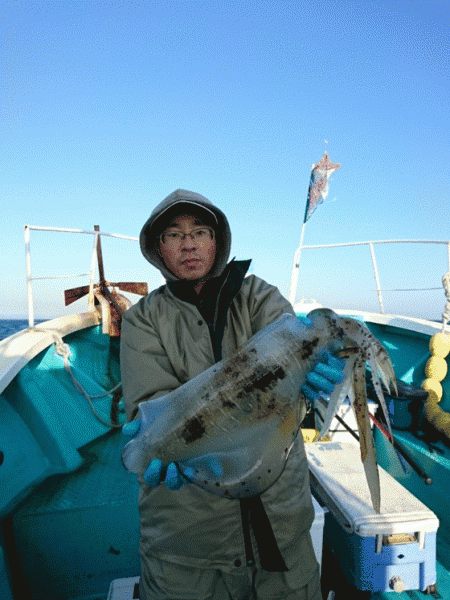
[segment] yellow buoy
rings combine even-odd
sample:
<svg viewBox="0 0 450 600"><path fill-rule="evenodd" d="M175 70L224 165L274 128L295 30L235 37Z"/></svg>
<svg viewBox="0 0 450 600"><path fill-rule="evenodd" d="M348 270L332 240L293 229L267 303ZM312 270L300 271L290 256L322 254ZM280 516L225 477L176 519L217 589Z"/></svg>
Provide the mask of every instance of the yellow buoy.
<svg viewBox="0 0 450 600"><path fill-rule="evenodd" d="M450 335L441 332L434 335L430 340L429 347L431 355L426 364L425 369L425 373L427 377L422 384L422 388L428 392L428 396L424 408L424 415L428 422L432 424L436 429L445 435L450 438L450 415L441 409L438 405L443 395L443 390L440 383L446 376L448 369L447 364L445 359L449 353L450 349Z"/></svg>
<svg viewBox="0 0 450 600"><path fill-rule="evenodd" d="M433 392L437 395L440 400L442 397L443 392L442 387L439 381L433 378L426 378L422 384L422 388L427 391L429 392Z"/></svg>
<svg viewBox="0 0 450 600"><path fill-rule="evenodd" d="M434 417L439 414L440 408L436 403L431 403L427 401L424 406L424 415L425 417L430 423L433 422Z"/></svg>
<svg viewBox="0 0 450 600"><path fill-rule="evenodd" d="M440 398L435 390L426 390L428 391L428 395L426 401L428 403L432 404L436 404L440 402L441 400L441 396Z"/></svg>
<svg viewBox="0 0 450 600"><path fill-rule="evenodd" d="M427 378L438 380L439 382L443 380L447 373L447 363L444 357L434 355L429 358L426 364L425 371Z"/></svg>
<svg viewBox="0 0 450 600"><path fill-rule="evenodd" d="M449 354L450 350L450 335L441 332L432 336L430 340L429 346L430 352L432 355L444 358Z"/></svg>

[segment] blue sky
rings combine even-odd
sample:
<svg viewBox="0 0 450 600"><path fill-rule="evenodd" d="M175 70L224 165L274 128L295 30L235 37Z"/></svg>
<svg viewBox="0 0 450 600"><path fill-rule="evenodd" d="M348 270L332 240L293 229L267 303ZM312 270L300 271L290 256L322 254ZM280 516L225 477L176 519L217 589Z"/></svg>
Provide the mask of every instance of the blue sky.
<svg viewBox="0 0 450 600"><path fill-rule="evenodd" d="M2 138L0 315L24 315L26 311L23 224L89 229L98 223L102 230L136 237L154 206L177 187L193 190L207 196L228 215L233 234L232 256L253 259L251 271L272 283L288 296L293 257L299 242L311 166L323 155L326 140L331 161L342 163L331 179L329 196L306 224L304 244L321 244L384 239L449 239L449 179L450 131L449 38L449 1L238 1L193 0L153 2L135 1L58 0L54 1L3 2ZM315 298L328 306L377 308L369 248L303 251L297 297ZM440 287L442 275L448 270L447 247L404 246L376 248L382 289ZM88 272L93 241L86 236L31 233L33 275ZM109 280L147 280L151 287L161 284L159 276L140 254L137 243L103 241L106 275ZM442 290L426 292L388 292L384 295L385 311L439 319L446 301ZM35 283L36 316L49 317L64 314L61 288L84 284L85 280ZM73 306L84 311L84 300Z"/></svg>

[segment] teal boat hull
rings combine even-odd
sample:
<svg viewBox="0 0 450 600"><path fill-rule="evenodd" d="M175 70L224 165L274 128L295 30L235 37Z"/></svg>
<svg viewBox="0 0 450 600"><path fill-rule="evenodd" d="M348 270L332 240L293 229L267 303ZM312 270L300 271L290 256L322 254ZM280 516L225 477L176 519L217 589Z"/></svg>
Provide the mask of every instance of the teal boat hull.
<svg viewBox="0 0 450 600"><path fill-rule="evenodd" d="M127 441L119 429L112 430L97 419L85 397L77 391L61 357L53 344L29 361L0 395L0 448L3 458L0 468L0 513L1 517L0 550L0 599L104 600L112 579L134 575L139 572L139 519L137 506L138 484L136 477L125 470L121 462L122 447ZM95 399L120 383L119 342L102 333L99 325L69 334L63 338L70 350L70 370L84 390L91 396L94 409L103 420L110 421L112 393ZM119 404L119 422L125 422L123 407Z"/></svg>

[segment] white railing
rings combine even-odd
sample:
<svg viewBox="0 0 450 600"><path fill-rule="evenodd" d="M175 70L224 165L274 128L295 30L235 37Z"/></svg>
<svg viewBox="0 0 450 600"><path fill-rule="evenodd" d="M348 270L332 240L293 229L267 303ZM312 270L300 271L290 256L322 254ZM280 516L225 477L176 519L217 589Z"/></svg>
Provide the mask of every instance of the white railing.
<svg viewBox="0 0 450 600"><path fill-rule="evenodd" d="M450 241L426 240L380 240L378 241L373 241L355 242L335 244L315 245L300 245L295 252L290 286L289 299L290 303L294 306L298 283L299 269L301 252L305 249L334 248L334 247L357 246L367 245L370 249L373 269L375 278L377 295L381 313L385 313L383 302L382 291L388 292L393 291L414 291L420 289L428 290L441 289L443 288L414 288L399 290L400 289L393 290L381 289L374 247L376 244L413 243L447 245L448 259L448 269L450 272Z"/></svg>
<svg viewBox="0 0 450 600"><path fill-rule="evenodd" d="M28 318L29 328L34 327L34 315L33 292L32 281L37 280L64 279L68 278L89 276L88 311L94 309L94 279L98 242L100 236L110 237L134 241L139 241L139 238L103 232L78 229L33 226L29 225L25 225L24 232L25 242L26 264L27 299L28 309ZM72 275L50 276L32 277L31 265L30 242L30 230L53 232L72 233L94 235L94 243L92 255L90 273L85 273Z"/></svg>

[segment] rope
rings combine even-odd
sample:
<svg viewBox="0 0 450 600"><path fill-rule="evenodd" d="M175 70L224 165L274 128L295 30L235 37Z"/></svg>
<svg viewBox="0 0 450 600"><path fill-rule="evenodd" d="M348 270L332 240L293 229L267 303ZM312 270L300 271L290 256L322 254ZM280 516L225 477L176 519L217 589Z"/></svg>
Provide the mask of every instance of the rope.
<svg viewBox="0 0 450 600"><path fill-rule="evenodd" d="M111 428L121 428L123 425L108 422L101 417L97 412L91 400L101 398L112 394L118 390L121 386L121 382L110 390L98 395L89 395L84 389L73 373L69 360L71 353L69 345L64 342L62 337L58 331L33 327L31 330L46 333L52 335L54 339L55 353L62 357L64 361L64 366L66 371L69 375L75 387L79 393L85 397L88 402L95 417L104 425Z"/></svg>
<svg viewBox="0 0 450 600"><path fill-rule="evenodd" d="M443 323L442 331L444 334L446 329L449 319L450 321L450 271L443 276L442 280L442 284L444 288L444 292L447 299L445 306L444 311L442 315Z"/></svg>

